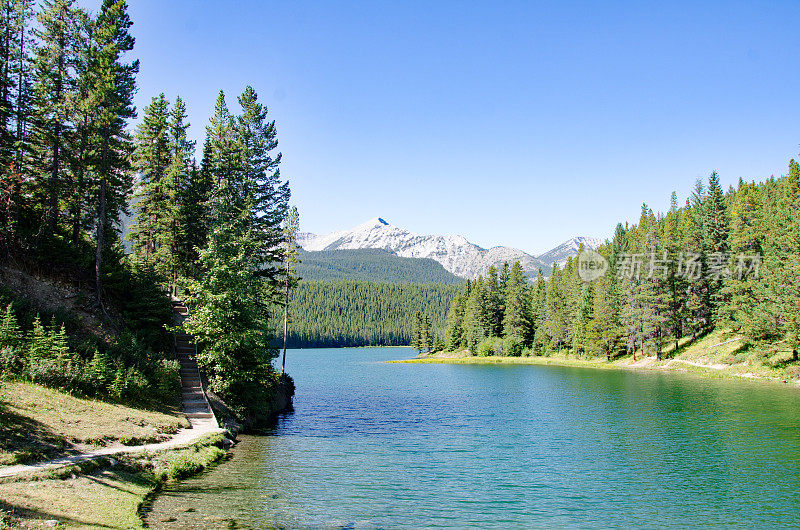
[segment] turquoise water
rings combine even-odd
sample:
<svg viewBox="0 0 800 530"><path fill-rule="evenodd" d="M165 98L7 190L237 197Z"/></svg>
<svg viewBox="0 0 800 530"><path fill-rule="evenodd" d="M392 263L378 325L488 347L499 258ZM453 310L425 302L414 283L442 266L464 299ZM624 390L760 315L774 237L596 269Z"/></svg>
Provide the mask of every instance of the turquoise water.
<svg viewBox="0 0 800 530"><path fill-rule="evenodd" d="M764 528L800 526L800 390L774 384L722 381L671 373L650 373L543 366L509 366L385 364L385 360L412 357L410 349L312 349L289 351L286 364L297 385L294 412L281 417L270 436L242 438L231 459L198 478L167 488L154 502L147 522L155 528L264 527L311 528L479 528L737 527Z"/></svg>

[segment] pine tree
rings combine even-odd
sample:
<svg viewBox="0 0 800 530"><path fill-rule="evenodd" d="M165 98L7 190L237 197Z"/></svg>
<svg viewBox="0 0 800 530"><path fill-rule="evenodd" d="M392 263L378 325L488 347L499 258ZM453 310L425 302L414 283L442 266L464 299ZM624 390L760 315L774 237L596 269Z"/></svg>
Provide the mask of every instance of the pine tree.
<svg viewBox="0 0 800 530"><path fill-rule="evenodd" d="M199 260L198 251L206 245L208 237L209 221L206 205L210 197L212 187L211 164L211 152L208 138L203 148L203 156L200 168L193 164L189 172L188 178L178 190L179 222L181 229L178 244L181 275L188 278L197 279L200 272L198 268Z"/></svg>
<svg viewBox="0 0 800 530"><path fill-rule="evenodd" d="M449 351L455 351L465 347L464 338L464 315L466 300L466 286L464 291L457 293L452 302L447 315L446 332L446 346Z"/></svg>
<svg viewBox="0 0 800 530"><path fill-rule="evenodd" d="M33 322L33 326L28 338L28 352L29 366L33 366L36 362L49 357L51 350L51 341L46 329L42 324L38 313Z"/></svg>
<svg viewBox="0 0 800 530"><path fill-rule="evenodd" d="M431 324L430 317L423 314L421 324L422 326L420 336L420 345L423 352L431 352L433 345L431 334Z"/></svg>
<svg viewBox="0 0 800 530"><path fill-rule="evenodd" d="M133 97L135 90L135 76L139 68L138 59L129 64L122 61L122 55L134 48L134 38L128 33L132 23L127 13L127 3L123 0L104 0L94 25L88 68L89 86L88 99L91 103L93 113L91 158L94 192L96 198L95 227L95 284L97 302L102 308L102 278L104 253L113 239L113 224L121 211L125 208L131 184L129 157L132 149L126 130L127 121L135 116Z"/></svg>
<svg viewBox="0 0 800 530"><path fill-rule="evenodd" d="M495 266L490 266L487 272L487 276L485 280L486 294L486 311L490 335L497 337L502 336L503 330L503 322L504 302L498 278L498 274Z"/></svg>
<svg viewBox="0 0 800 530"><path fill-rule="evenodd" d="M508 337L516 337L527 345L532 341L530 317L530 306L527 282L522 268L519 262L515 262L510 271L506 287L506 293L505 312L503 320L503 336Z"/></svg>
<svg viewBox="0 0 800 530"><path fill-rule="evenodd" d="M727 266L729 261L728 253L728 219L724 195L721 188L718 175L716 171L710 174L704 210L705 220L707 259L711 260L714 266L709 270L708 289L708 297L710 305L709 312L715 315L718 310L725 303L720 298L720 290L727 276L723 268Z"/></svg>
<svg viewBox="0 0 800 530"><path fill-rule="evenodd" d="M51 234L55 233L60 207L60 198L67 187L68 153L68 140L72 127L74 94L76 77L74 72L78 51L79 28L75 22L79 20L73 0L45 0L37 17L39 26L34 32L38 42L34 49L34 56L32 72L32 127L31 142L33 152L31 158L35 176L33 195L43 194L44 213L42 226Z"/></svg>
<svg viewBox="0 0 800 530"><path fill-rule="evenodd" d="M539 268L531 299L531 312L534 336L533 347L537 352L542 353L549 341L545 326L547 306L547 286L543 276L541 268Z"/></svg>
<svg viewBox="0 0 800 530"><path fill-rule="evenodd" d="M487 327L485 315L484 292L484 283L482 278L478 276L478 279L472 283L465 303L463 327L463 337L464 346L469 349L472 354L476 354L478 344L486 338L488 325Z"/></svg>
<svg viewBox="0 0 800 530"><path fill-rule="evenodd" d="M260 274L268 278L270 282L279 283L281 256L282 233L280 226L286 216L290 194L288 182L281 182L279 167L282 154L274 152L278 145L275 121L267 121L268 109L258 102L258 96L251 86L247 86L238 100L242 108L242 113L236 120L235 126L239 145L239 164L244 180L243 184L252 198L253 204L250 221L255 229L258 257L263 265Z"/></svg>
<svg viewBox="0 0 800 530"><path fill-rule="evenodd" d="M90 228L91 212L91 180L89 176L95 115L95 104L89 96L92 88L91 62L93 38L93 22L83 10L76 9L74 22L76 31L74 46L75 50L74 65L76 79L69 103L72 114L72 134L65 137L67 154L66 160L69 165L68 173L71 177L67 190L63 195L69 221L71 243L73 248L77 248L85 230Z"/></svg>
<svg viewBox="0 0 800 530"><path fill-rule="evenodd" d="M164 211L175 198L169 195L173 188L167 181L166 173L171 160L170 141L168 128L169 104L163 93L152 98L150 105L145 107L143 117L138 127L135 139L134 166L139 176L138 189L134 196L136 212L135 222L131 228L130 238L135 256L145 264L154 264L155 259L159 246L163 244L169 230L161 221Z"/></svg>
<svg viewBox="0 0 800 530"><path fill-rule="evenodd" d="M610 361L617 352L622 332L620 321L620 307L616 261L613 256L606 256L609 261L609 271L594 283L595 290L593 300L592 317L587 326L586 332L590 350L604 356ZM620 235L618 230L615 240ZM615 247L613 242L611 248Z"/></svg>
<svg viewBox="0 0 800 530"><path fill-rule="evenodd" d="M48 333L48 337L50 346L50 357L55 359L62 363L65 363L71 360L71 356L68 343L66 331L63 323L59 328L53 319Z"/></svg>
<svg viewBox="0 0 800 530"><path fill-rule="evenodd" d="M415 312L414 320L412 330L412 334L411 347L421 354L423 350L422 335L422 330L423 324L422 315L420 311Z"/></svg>
<svg viewBox="0 0 800 530"><path fill-rule="evenodd" d="M285 364L288 336L289 314L289 305L291 292L297 285L299 278L294 269L294 265L300 262L299 257L299 247L297 243L297 238L299 230L299 214L296 206L292 206L284 222L283 230L284 242L284 255L283 259L285 264L283 281L284 297L283 303L284 309L283 346L282 366L281 373L285 373Z"/></svg>
<svg viewBox="0 0 800 530"><path fill-rule="evenodd" d="M708 218L705 213L706 204L705 197L705 192L702 182L698 179L691 197L686 206L687 213L684 217L685 225L683 231L685 241L683 249L684 261L681 272L688 284L686 300L686 326L691 331L693 340L709 324L711 315L711 307L708 281L707 258L708 254L706 222Z"/></svg>
<svg viewBox="0 0 800 530"><path fill-rule="evenodd" d="M579 356L587 352L592 348L589 340L591 324L594 318L594 300L595 296L593 283L587 283L582 285L577 305L576 315L573 326L573 349Z"/></svg>
<svg viewBox="0 0 800 530"><path fill-rule="evenodd" d="M270 397L272 390L267 383L273 379L271 361L278 353L271 343L273 338L269 322L270 304L276 299L279 286L274 276L263 274L264 269L281 257L283 236L280 232L288 191L282 184L274 186L274 173L265 174L267 164L264 157L264 140L275 130L258 125L264 114L251 97L240 99L246 118L233 119L227 107L224 95L221 91L207 133L210 146L213 189L208 203L209 215L209 237L207 246L200 253L200 266L204 272L197 281L189 281L187 301L194 310L192 319L183 324L203 345L198 360L210 376L212 386L240 413L255 413ZM269 186L287 190L286 194L267 194ZM261 220L262 214L270 220Z"/></svg>
<svg viewBox="0 0 800 530"><path fill-rule="evenodd" d="M11 303L9 303L0 321L0 348L17 348L19 345L22 337L22 333L18 323Z"/></svg>
<svg viewBox="0 0 800 530"><path fill-rule="evenodd" d="M95 350L91 360L88 365L88 372L98 388L102 389L107 387L113 376L113 372L109 358L106 353Z"/></svg>
<svg viewBox="0 0 800 530"><path fill-rule="evenodd" d="M183 192L193 178L194 162L193 157L195 142L189 140L186 108L181 98L177 97L169 117L168 132L170 160L164 179L163 194L167 199L162 206L159 221L159 230L163 235L155 257L163 275L167 278L170 285L176 290L179 275L190 266L184 260L184 254L186 235L180 202L184 197Z"/></svg>
<svg viewBox="0 0 800 530"><path fill-rule="evenodd" d="M567 319L567 308L564 295L562 291L562 271L556 263L551 271L551 275L547 283L546 298L546 307L544 321L544 329L547 335L548 339L547 349L559 350L566 344L568 324Z"/></svg>

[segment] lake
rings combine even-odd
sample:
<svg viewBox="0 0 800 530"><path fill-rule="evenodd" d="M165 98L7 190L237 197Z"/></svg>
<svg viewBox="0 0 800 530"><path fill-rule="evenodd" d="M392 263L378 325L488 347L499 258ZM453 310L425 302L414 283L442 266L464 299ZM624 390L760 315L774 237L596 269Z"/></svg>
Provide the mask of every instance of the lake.
<svg viewBox="0 0 800 530"><path fill-rule="evenodd" d="M708 379L690 375L545 366L386 364L386 360L413 357L408 348L296 349L287 353L287 368L297 385L294 412L282 415L269 436L242 436L231 458L201 476L167 487L156 499L146 520L154 528L265 527L310 528L447 528L660 527L691 526L764 528L800 526L800 390L776 384Z"/></svg>

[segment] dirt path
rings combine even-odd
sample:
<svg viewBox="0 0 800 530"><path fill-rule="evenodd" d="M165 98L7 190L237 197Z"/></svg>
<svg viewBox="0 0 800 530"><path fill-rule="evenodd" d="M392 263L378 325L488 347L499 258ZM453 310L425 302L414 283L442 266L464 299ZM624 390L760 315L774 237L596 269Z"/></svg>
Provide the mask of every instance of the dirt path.
<svg viewBox="0 0 800 530"><path fill-rule="evenodd" d="M136 446L108 447L80 454L32 464L22 464L0 468L0 478L4 478L35 471L56 469L84 461L100 457L143 452L155 452L187 446L208 434L225 432L218 427L215 420L202 418L190 418L191 427L180 430L168 440L163 442Z"/></svg>

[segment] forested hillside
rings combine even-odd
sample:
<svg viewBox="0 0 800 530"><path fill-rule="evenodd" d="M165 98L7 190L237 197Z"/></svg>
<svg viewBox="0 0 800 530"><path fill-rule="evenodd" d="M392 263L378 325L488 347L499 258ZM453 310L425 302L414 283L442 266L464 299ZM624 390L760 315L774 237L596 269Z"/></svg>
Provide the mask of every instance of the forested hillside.
<svg viewBox="0 0 800 530"><path fill-rule="evenodd" d="M328 347L386 345L410 345L415 312L424 310L430 317L434 334L443 337L445 316L449 305L460 288L456 285L426 284L394 284L357 281L331 281L327 282L301 282L294 294L290 307L291 321L289 343L292 347Z"/></svg>
<svg viewBox="0 0 800 530"><path fill-rule="evenodd" d="M474 353L514 355L570 351L584 356L655 355L659 360L667 349L675 351L680 340L691 340L714 329L729 330L753 362L777 363L796 362L800 333L800 165L792 159L786 176L761 183L740 181L737 188L722 191L717 173L712 173L706 186L700 181L682 206L673 192L669 212L656 214L644 204L638 224L617 226L612 242L598 249L599 254L570 259L563 268L556 267L547 281L540 276L532 286L523 281L519 265L501 273L491 270L488 276L469 283L455 298L448 315L447 344L451 350L467 348ZM607 263L606 272L595 279L588 263Z"/></svg>
<svg viewBox="0 0 800 530"><path fill-rule="evenodd" d="M429 258L408 258L400 257L388 251L377 249L355 249L347 250L300 252L301 263L296 267L299 276L306 281L348 280L393 283L415 283L464 284L463 279L445 270L441 264Z"/></svg>
<svg viewBox="0 0 800 530"><path fill-rule="evenodd" d="M271 308L286 285L283 261L289 253L283 226L290 194L287 182L280 177L276 127L251 86L237 99L240 112L230 112L223 92L219 93L198 165L183 100L154 95L134 132L130 124L138 113L133 104L139 63L132 55L135 42L125 0L103 0L95 16L78 6L74 0L47 0L37 6L29 0L8 0L0 11L0 269L3 285L0 295L4 313L0 323L0 375L103 398L168 401L179 395L177 363L172 359L168 328L172 323L169 292L185 291L194 316L187 326L201 344L200 362L215 389L238 414L256 414L284 381L270 364L276 354L268 322ZM120 217L131 214L131 256L124 253L120 230Z"/></svg>

